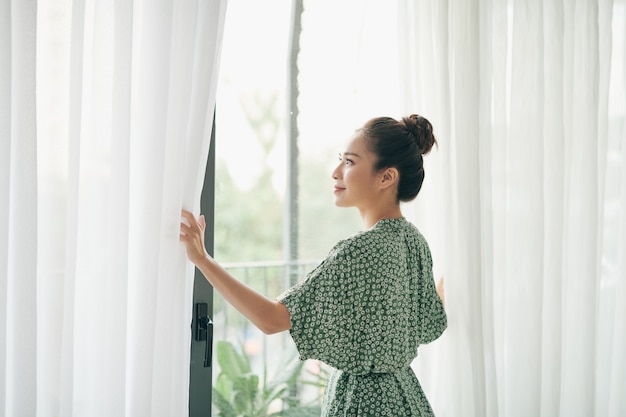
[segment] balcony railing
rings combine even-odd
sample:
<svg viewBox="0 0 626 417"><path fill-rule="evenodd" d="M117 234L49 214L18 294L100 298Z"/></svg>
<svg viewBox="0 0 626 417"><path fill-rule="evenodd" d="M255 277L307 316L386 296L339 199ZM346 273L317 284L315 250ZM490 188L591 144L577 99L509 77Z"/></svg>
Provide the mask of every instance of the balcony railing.
<svg viewBox="0 0 626 417"><path fill-rule="evenodd" d="M291 340L288 331L277 335L266 336L259 330L246 318L216 294L214 298L214 310L213 314L214 330L214 341L225 340L232 342L236 346L241 346L249 358L253 372L263 378L271 379L275 372L281 369L286 357L295 354L295 346ZM294 283L304 278L306 274L320 263L316 260L301 260L292 262L284 261L274 261L225 263L221 265L240 281L272 299L276 297ZM320 395L309 387L308 394L304 387L299 387L299 394L310 399ZM314 375L319 364L311 363L309 371ZM214 378L219 374L219 364L215 363Z"/></svg>
<svg viewBox="0 0 626 417"><path fill-rule="evenodd" d="M300 280L319 263L319 261L303 260L294 262L278 261L224 263L221 265L238 279L271 299L277 296L296 282ZM242 342L251 344L253 339L259 341L256 335L261 334L250 322L231 306L226 303L220 296L216 294L214 302L214 320L215 338Z"/></svg>

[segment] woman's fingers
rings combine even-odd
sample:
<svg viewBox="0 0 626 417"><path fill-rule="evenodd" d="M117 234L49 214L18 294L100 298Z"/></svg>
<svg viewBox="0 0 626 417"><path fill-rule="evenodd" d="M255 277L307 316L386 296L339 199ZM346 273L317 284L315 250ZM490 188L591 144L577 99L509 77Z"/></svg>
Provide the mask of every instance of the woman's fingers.
<svg viewBox="0 0 626 417"><path fill-rule="evenodd" d="M185 210L181 210L180 237L180 241L185 244L188 258L195 264L205 257L206 253L204 246L204 234L205 222L203 216L198 219L190 212Z"/></svg>
<svg viewBox="0 0 626 417"><path fill-rule="evenodd" d="M197 222L194 215L190 212L183 209L181 212L182 217L187 220L188 224L188 226L192 227L195 225L197 225Z"/></svg>
<svg viewBox="0 0 626 417"><path fill-rule="evenodd" d="M181 234L180 232L181 238L185 237L189 235L191 231L191 228L184 223L182 222L181 221L180 228Z"/></svg>
<svg viewBox="0 0 626 417"><path fill-rule="evenodd" d="M181 222L181 230L183 225L187 227L187 230L199 229L200 231L204 231L206 225L203 214L197 220L193 213L183 209L181 212L182 217L187 220L188 224Z"/></svg>

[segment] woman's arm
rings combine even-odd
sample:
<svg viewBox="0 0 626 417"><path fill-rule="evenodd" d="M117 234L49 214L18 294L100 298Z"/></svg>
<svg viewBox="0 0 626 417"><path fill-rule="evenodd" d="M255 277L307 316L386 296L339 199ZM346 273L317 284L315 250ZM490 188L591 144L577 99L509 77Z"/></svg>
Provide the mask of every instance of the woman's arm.
<svg viewBox="0 0 626 417"><path fill-rule="evenodd" d="M242 283L235 278L207 254L204 244L204 232L206 225L203 215L197 221L191 212L183 210L182 217L187 220L188 224L181 222L181 229L180 240L185 244L188 258L202 273L215 290L221 294L224 299L249 319L262 331L266 334L271 334L291 329L290 314L285 305L276 301L271 300Z"/></svg>

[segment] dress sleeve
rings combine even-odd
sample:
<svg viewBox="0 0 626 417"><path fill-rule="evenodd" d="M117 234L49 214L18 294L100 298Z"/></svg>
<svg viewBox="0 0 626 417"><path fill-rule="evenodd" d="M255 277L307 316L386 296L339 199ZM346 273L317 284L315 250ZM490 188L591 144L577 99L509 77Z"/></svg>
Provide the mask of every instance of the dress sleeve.
<svg viewBox="0 0 626 417"><path fill-rule="evenodd" d="M438 338L447 327L447 316L442 301L437 293L433 273L431 254L427 245L424 243L421 257L425 260L421 264L421 269L418 274L422 277L421 282L418 288L418 301L417 306L418 310L417 315L418 319L419 339L419 344L426 344L431 342Z"/></svg>
<svg viewBox="0 0 626 417"><path fill-rule="evenodd" d="M286 305L290 313L291 319L290 333L297 347L301 360L312 359L319 359L338 369L348 370L354 367L354 359L349 357L357 347L355 330L353 289L350 284L351 257L341 241L320 265L308 274L304 280L286 291L278 297L278 301Z"/></svg>
<svg viewBox="0 0 626 417"><path fill-rule="evenodd" d="M291 325L290 332L302 359L318 359L337 369L354 374L377 372L393 372L408 366L416 356L419 344L429 342L439 337L447 325L445 312L436 291L432 271L432 261L428 247L423 238L416 239L414 234L387 233L383 230L363 233L341 242L330 252L328 257L302 281L279 296L278 301L285 304L290 313Z"/></svg>
<svg viewBox="0 0 626 417"><path fill-rule="evenodd" d="M417 354L418 336L416 329L417 318L412 304L416 301L415 280L411 278L407 267L406 250L403 242L370 232L341 243L329 254L326 260L308 275L305 280L283 293L278 300L287 306L291 316L291 335L302 359L318 359L338 369L355 374L375 372L392 372L409 365Z"/></svg>

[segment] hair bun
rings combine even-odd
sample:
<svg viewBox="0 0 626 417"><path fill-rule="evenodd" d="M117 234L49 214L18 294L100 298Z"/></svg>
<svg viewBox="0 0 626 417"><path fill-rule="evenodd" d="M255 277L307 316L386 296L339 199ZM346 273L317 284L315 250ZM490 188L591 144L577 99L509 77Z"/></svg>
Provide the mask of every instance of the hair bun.
<svg viewBox="0 0 626 417"><path fill-rule="evenodd" d="M434 136L431 123L425 118L417 114L413 114L402 119L406 129L415 140L420 153L423 155L427 154L437 142Z"/></svg>

